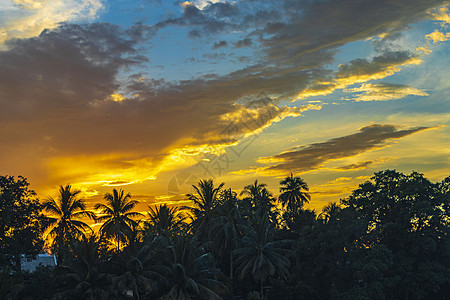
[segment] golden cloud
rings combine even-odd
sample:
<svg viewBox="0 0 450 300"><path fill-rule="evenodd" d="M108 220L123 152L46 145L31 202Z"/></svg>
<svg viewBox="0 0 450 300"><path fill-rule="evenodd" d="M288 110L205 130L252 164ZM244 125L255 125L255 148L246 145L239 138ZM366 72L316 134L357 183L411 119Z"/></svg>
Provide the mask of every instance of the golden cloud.
<svg viewBox="0 0 450 300"><path fill-rule="evenodd" d="M450 33L443 33L437 30L435 30L435 31L427 35L426 34L426 39L431 41L434 43L442 42L447 41L450 37Z"/></svg>
<svg viewBox="0 0 450 300"><path fill-rule="evenodd" d="M0 44L11 38L27 38L39 35L44 29L53 29L59 26L60 22L73 21L93 20L97 14L103 7L102 0L77 0L73 1L67 0L56 1L50 0L42 0L38 1L32 0L14 0L14 5L8 9L8 14L4 19L0 21Z"/></svg>
<svg viewBox="0 0 450 300"><path fill-rule="evenodd" d="M345 92L350 93L361 93L349 99L359 102L360 101L384 101L400 99L404 98L409 95L424 96L428 96L428 94L422 90L410 87L406 85L398 84L383 83L373 84L368 83L360 86L360 87L344 90Z"/></svg>
<svg viewBox="0 0 450 300"><path fill-rule="evenodd" d="M334 73L335 78L325 81L319 80L310 85L310 87L302 91L297 95L295 100L304 99L313 96L324 96L332 93L336 90L343 89L353 84L362 83L372 80L377 80L385 78L394 74L400 71L402 66L411 65L419 65L422 61L420 58L403 51L397 52L387 52L379 56L375 57L370 61L363 59L354 60L347 64L342 64L338 66L338 71Z"/></svg>

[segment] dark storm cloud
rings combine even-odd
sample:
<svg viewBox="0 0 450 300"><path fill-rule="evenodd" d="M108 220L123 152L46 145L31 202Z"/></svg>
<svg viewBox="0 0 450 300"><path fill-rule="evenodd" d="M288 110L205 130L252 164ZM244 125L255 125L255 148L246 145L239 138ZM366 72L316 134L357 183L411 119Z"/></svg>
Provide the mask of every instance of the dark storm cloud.
<svg viewBox="0 0 450 300"><path fill-rule="evenodd" d="M273 162L274 164L264 169L267 171L273 171L304 172L322 167L328 161L354 156L364 152L384 147L388 144L389 140L398 139L430 128L428 127L422 127L403 130L398 130L394 125L382 125L376 124L360 128L358 133L332 139L325 142L312 144L305 146L301 146L277 155L265 158L261 158L261 162ZM366 161L361 163L343 167L344 170L366 167L373 162Z"/></svg>

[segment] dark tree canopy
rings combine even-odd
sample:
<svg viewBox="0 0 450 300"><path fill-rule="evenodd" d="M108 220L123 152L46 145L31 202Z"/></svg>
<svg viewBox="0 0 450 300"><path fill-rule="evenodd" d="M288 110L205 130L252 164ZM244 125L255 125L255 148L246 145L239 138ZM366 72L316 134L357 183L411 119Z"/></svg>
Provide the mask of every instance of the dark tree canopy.
<svg viewBox="0 0 450 300"><path fill-rule="evenodd" d="M12 176L0 176L0 261L2 265L7 264L20 271L20 254L31 255L38 254L42 247L43 243L41 239L41 207L34 191L30 189L26 178L20 176L16 179Z"/></svg>
<svg viewBox="0 0 450 300"><path fill-rule="evenodd" d="M0 217L1 232L0 299L15 299L285 299L383 299L390 300L447 299L450 294L450 176L435 184L419 173L404 174L393 170L378 172L339 202L330 202L320 212L303 206L309 199L307 182L292 174L280 183L280 195L278 205L265 184L257 181L244 187L240 196L222 183L215 187L213 179L201 180L194 188L195 193L187 195L192 205L185 207L164 204L150 208L147 215L134 212L136 202L127 192L115 190L105 195L106 204L96 204L96 213L86 210L80 194L69 185L60 188L60 195L55 201L50 197L42 208L53 215L43 219L47 224L39 223L41 207L24 178L0 177ZM41 229L53 224L55 249L65 250L65 259L60 259L56 268L39 268L33 273L11 271L21 253L32 254L40 250ZM97 231L82 221L88 217L96 219ZM185 221L188 214L192 222Z"/></svg>

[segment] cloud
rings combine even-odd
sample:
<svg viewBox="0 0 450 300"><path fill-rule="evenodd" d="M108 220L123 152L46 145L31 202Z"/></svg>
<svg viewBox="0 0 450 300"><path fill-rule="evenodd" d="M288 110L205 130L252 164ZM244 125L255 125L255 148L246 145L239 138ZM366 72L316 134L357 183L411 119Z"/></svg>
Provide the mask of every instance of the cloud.
<svg viewBox="0 0 450 300"><path fill-rule="evenodd" d="M319 79L314 82L307 88L302 91L297 95L297 99L303 99L312 96L326 95L331 93L338 89L343 89L350 85L366 82L370 80L378 80L394 74L399 71L401 66L413 64L420 64L421 60L415 55L407 51L387 51L378 56L376 56L370 61L366 59L355 59L346 64L339 65L337 71L330 75L325 79ZM370 85L370 87L375 86L383 87L381 85ZM391 87L391 91L396 88ZM402 90L406 93L406 88ZM369 84L364 86L368 88Z"/></svg>
<svg viewBox="0 0 450 300"><path fill-rule="evenodd" d="M257 162L265 164L270 164L270 166L264 167L262 171L270 173L279 173L294 172L301 173L320 168L327 162L334 160L350 157L372 150L382 148L387 146L390 140L398 139L431 128L429 127L421 127L404 130L398 130L394 125L382 125L376 124L360 128L358 133L329 140L325 142L311 144L306 146L300 146L277 155L260 158ZM356 165L348 166L348 169L367 166L372 162L366 161Z"/></svg>
<svg viewBox="0 0 450 300"><path fill-rule="evenodd" d="M356 101L384 101L400 99L404 98L409 95L424 96L428 96L428 94L422 90L410 87L410 86L399 84L382 83L374 84L367 83L362 85L359 87L345 90L345 92L350 93L359 93L350 99Z"/></svg>
<svg viewBox="0 0 450 300"><path fill-rule="evenodd" d="M116 79L125 70L139 67L147 59L138 55L137 49L146 35L139 33L139 27L127 30L108 24L74 25L66 24L54 30L44 31L39 37L7 41L8 49L0 52L0 103L3 108L0 112L2 144L0 148L0 164L7 173L30 173L38 184L67 182L103 185L120 182L141 182L155 177L160 171L191 163L175 160L179 153L193 155L206 152L219 153L226 147L237 144L240 138L259 133L270 125L287 117L300 116L301 112L311 109L321 109L318 105L291 107L280 105L276 100L266 96L256 97L262 88L267 89L264 82L256 78L240 77L239 73L224 77L210 77L173 83L152 79L140 74L131 75L120 86ZM283 92L284 86L283 78L279 78L281 84L271 87L273 92ZM31 160L34 165L27 166Z"/></svg>
<svg viewBox="0 0 450 300"><path fill-rule="evenodd" d="M21 1L22 7L14 6L1 16L7 48L0 51L0 119L1 125L0 165L5 172L33 174L37 182L61 183L67 180L82 182L128 182L153 178L161 171L184 163L177 160L177 153L191 154L220 151L239 142L240 138L260 132L272 124L290 116L300 116L302 111L321 108L315 105L295 107L282 106L276 100L263 107L236 105L237 101L249 103L263 90L272 99L286 100L312 92L329 92L353 83L382 78L397 71L399 66L420 62L418 58L408 52L386 51L371 60L360 59L342 65L336 72L326 69L327 64L333 62L337 47L386 32L399 31L425 14L441 1L406 1L392 2L335 0L326 2L272 1L265 2L243 1L228 3L185 3L181 16L169 18L153 25L138 24L125 30L110 24L92 24L88 25L58 24L64 21L92 20L98 13L102 2L92 0L76 1L42 1L30 1ZM201 38L223 33L237 33L234 40L251 41L258 52L250 65L225 75L203 76L172 82L150 77L141 73L149 58L140 55L141 42L170 26L183 26L190 35ZM241 124L237 116L246 117L253 127L240 126L231 134L224 132L227 127ZM269 110L271 116L256 124Z"/></svg>
<svg viewBox="0 0 450 300"><path fill-rule="evenodd" d="M375 162L370 160L368 161L364 161L352 164L339 167L336 168L336 169L345 171L350 170L357 170L364 169L368 167L374 163Z"/></svg>
<svg viewBox="0 0 450 300"><path fill-rule="evenodd" d="M435 30L435 31L427 35L426 34L426 39L427 39L433 42L434 43L442 42L447 41L450 37L450 33L443 33L437 30Z"/></svg>
<svg viewBox="0 0 450 300"><path fill-rule="evenodd" d="M238 48L251 47L253 44L252 40L250 38L247 38L240 40L235 43L234 44L234 48Z"/></svg>
<svg viewBox="0 0 450 300"><path fill-rule="evenodd" d="M450 15L449 8L447 7L442 7L435 9L436 10L430 12L431 15L434 20L441 21L443 26L446 24L450 23Z"/></svg>
<svg viewBox="0 0 450 300"><path fill-rule="evenodd" d="M214 45L212 49L214 50L222 47L225 47L229 44L226 41L222 40L222 41L214 43Z"/></svg>
<svg viewBox="0 0 450 300"><path fill-rule="evenodd" d="M103 7L102 1L98 0L64 0L60 1L44 0L12 0L12 5L8 6L7 9L0 13L0 44L9 39L14 38L27 38L39 35L44 29L53 29L58 27L60 23L70 21L74 22L81 21L87 21L95 19L100 11Z"/></svg>

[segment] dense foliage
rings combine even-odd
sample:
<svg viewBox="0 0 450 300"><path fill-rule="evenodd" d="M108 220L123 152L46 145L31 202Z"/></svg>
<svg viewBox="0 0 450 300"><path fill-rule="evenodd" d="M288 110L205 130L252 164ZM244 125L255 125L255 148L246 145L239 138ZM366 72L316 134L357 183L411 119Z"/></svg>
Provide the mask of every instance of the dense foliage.
<svg viewBox="0 0 450 300"><path fill-rule="evenodd" d="M0 299L446 299L450 293L450 244L449 233L450 177L434 184L415 171L407 175L392 170L380 171L338 203L330 203L319 213L303 207L310 199L306 182L292 174L280 182L280 197L276 200L263 184L257 181L245 187L240 195L210 180L201 180L187 197L194 203L189 207L159 205L142 214L133 211L137 202L121 190L106 194L103 203L96 204L99 215L87 210L78 192L69 186L60 187L60 198L46 200L43 206L39 205L25 178L0 177L0 226L1 252ZM33 255L45 240L58 256L59 265L52 269L39 268L35 273L21 272L13 262L18 253ZM96 233L83 221L94 217L101 225Z"/></svg>

